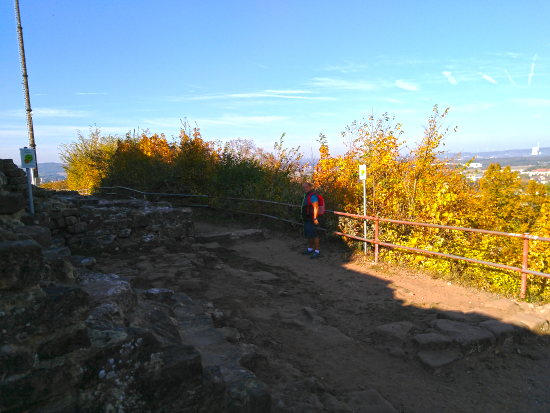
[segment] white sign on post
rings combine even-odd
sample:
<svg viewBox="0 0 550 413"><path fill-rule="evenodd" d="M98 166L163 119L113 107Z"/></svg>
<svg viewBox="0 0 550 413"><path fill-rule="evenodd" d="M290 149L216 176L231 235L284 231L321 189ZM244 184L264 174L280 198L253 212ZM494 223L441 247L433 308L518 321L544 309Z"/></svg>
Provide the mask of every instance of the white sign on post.
<svg viewBox="0 0 550 413"><path fill-rule="evenodd" d="M359 165L359 179L362 180L366 180L367 175L366 166L367 165Z"/></svg>
<svg viewBox="0 0 550 413"><path fill-rule="evenodd" d="M367 176L366 165L359 165L359 179L363 181L363 215L367 216L366 215L366 178ZM364 237L366 240L367 232L366 223L366 219L363 219L364 223ZM365 240L364 245L364 253L366 256L367 252L367 243Z"/></svg>
<svg viewBox="0 0 550 413"><path fill-rule="evenodd" d="M32 169L36 168L36 161L35 152L33 149L27 148L22 148L21 150L20 148L21 164L21 168L32 168Z"/></svg>

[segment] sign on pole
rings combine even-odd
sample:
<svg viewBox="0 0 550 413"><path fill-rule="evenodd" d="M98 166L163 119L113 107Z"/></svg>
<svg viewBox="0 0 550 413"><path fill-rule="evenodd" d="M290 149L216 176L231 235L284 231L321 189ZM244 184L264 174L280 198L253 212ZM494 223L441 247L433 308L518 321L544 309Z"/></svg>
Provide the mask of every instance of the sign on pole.
<svg viewBox="0 0 550 413"><path fill-rule="evenodd" d="M366 169L366 165L359 165L359 179L364 180L366 180L367 173Z"/></svg>
<svg viewBox="0 0 550 413"><path fill-rule="evenodd" d="M20 150L21 162L21 167L27 169L32 169L36 168L36 161L35 152L33 149L27 148L21 148Z"/></svg>
<svg viewBox="0 0 550 413"><path fill-rule="evenodd" d="M21 167L26 169L28 189L29 195L30 213L34 216L34 207L32 189L31 181L32 169L36 168L36 160L35 153L34 149L30 149L26 147L20 149L21 163Z"/></svg>
<svg viewBox="0 0 550 413"><path fill-rule="evenodd" d="M366 215L366 179L367 175L366 170L366 165L359 165L359 177L363 182L363 215L367 216ZM364 237L365 239L367 235L366 220L365 218L363 224L364 230ZM365 240L364 245L364 253L366 256L367 252L367 243Z"/></svg>

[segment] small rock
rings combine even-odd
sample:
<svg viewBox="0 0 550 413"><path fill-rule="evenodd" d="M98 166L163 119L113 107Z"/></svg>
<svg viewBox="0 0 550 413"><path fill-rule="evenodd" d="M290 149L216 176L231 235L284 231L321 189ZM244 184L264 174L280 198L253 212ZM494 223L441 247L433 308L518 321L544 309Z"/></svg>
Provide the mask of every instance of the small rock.
<svg viewBox="0 0 550 413"><path fill-rule="evenodd" d="M237 329L235 328L229 327L227 326L222 328L218 329L224 336L228 341L234 343L238 341L241 337L241 335Z"/></svg>
<svg viewBox="0 0 550 413"><path fill-rule="evenodd" d="M321 316L317 313L317 311L310 307L305 307L301 309L302 313L307 322L314 324L327 324L326 320Z"/></svg>
<svg viewBox="0 0 550 413"><path fill-rule="evenodd" d="M518 333L513 325L507 324L502 322L498 320L488 320L479 324L481 327L489 331L495 336L497 340L497 344L501 345L508 346L512 345L517 339Z"/></svg>
<svg viewBox="0 0 550 413"><path fill-rule="evenodd" d="M419 351L417 355L420 361L426 368L434 373L440 371L441 368L457 360L461 357L461 353L456 349L444 349L442 350L423 350Z"/></svg>
<svg viewBox="0 0 550 413"><path fill-rule="evenodd" d="M414 337L412 340L420 349L442 349L448 347L453 341L449 338L440 334L434 333L428 333L426 334L420 334Z"/></svg>
<svg viewBox="0 0 550 413"><path fill-rule="evenodd" d="M490 332L479 327L475 327L465 323L444 319L438 319L430 322L430 326L450 337L455 341L467 352L479 352L494 345L495 341L494 335Z"/></svg>
<svg viewBox="0 0 550 413"><path fill-rule="evenodd" d="M376 341L381 341L385 342L388 341L392 342L392 341L401 343L405 341L408 337L409 332L413 329L413 324L406 321L383 325L378 327L374 330L373 335Z"/></svg>
<svg viewBox="0 0 550 413"><path fill-rule="evenodd" d="M509 323L525 328L537 333L548 333L550 330L550 326L548 320L538 316L532 314L526 313L518 313L513 316L502 321Z"/></svg>

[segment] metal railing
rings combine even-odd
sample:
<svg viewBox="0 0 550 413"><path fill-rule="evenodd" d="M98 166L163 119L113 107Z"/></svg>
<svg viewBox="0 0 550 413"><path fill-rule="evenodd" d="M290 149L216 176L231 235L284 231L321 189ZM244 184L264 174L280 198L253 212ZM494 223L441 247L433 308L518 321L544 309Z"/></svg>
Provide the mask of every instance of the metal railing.
<svg viewBox="0 0 550 413"><path fill-rule="evenodd" d="M357 219L374 221L374 239L370 239L323 228L317 228L320 230L330 232L336 235L372 244L374 245L374 260L377 264L379 260L379 246L401 249L414 252L442 257L474 263L517 272L522 275L520 298L525 298L527 285L527 274L550 278L550 274L528 269L529 245L529 240L550 242L550 238L531 235L527 233L521 234L452 226L406 221L340 212L326 209L326 213L332 213L339 216L344 216ZM522 258L522 268L497 263L423 249L394 244L380 241L379 236L379 222L385 222L404 225L418 226L484 234L523 239ZM146 192L120 186L100 187L99 190L120 190L141 195L145 200L148 195L162 197L186 197L216 199L235 201L255 202L258 206L258 213L206 205L192 204L185 206L200 207L205 207L222 210L233 213L252 215L258 216L261 224L261 217L279 220L288 223L301 225L301 223L262 213L261 204L269 204L280 205L299 209L301 205L291 204L265 200L213 196L209 195L181 194L157 193ZM115 195L118 193L110 193Z"/></svg>

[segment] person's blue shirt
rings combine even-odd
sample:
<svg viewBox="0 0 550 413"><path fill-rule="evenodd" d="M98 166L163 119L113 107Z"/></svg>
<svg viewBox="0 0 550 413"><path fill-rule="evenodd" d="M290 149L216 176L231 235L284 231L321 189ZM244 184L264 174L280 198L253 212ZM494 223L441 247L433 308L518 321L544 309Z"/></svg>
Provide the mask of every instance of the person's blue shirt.
<svg viewBox="0 0 550 413"><path fill-rule="evenodd" d="M312 194L310 200L310 201L313 205L314 202L318 202L318 197L314 194Z"/></svg>

